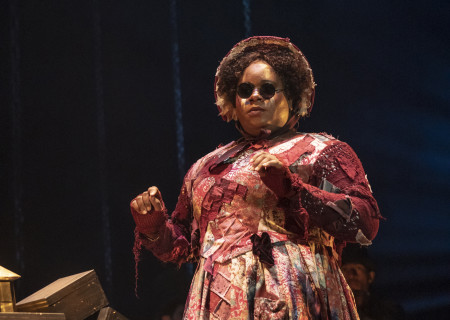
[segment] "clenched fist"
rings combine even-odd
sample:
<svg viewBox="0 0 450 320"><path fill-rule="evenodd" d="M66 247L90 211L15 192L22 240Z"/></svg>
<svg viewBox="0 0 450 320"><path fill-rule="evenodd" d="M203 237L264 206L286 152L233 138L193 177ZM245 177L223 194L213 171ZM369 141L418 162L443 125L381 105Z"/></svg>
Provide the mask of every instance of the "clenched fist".
<svg viewBox="0 0 450 320"><path fill-rule="evenodd" d="M161 194L159 190L156 186L152 186L146 191L139 195L131 202L131 206L134 210L140 214L146 214L152 211L161 211L162 207L161 198L162 200Z"/></svg>

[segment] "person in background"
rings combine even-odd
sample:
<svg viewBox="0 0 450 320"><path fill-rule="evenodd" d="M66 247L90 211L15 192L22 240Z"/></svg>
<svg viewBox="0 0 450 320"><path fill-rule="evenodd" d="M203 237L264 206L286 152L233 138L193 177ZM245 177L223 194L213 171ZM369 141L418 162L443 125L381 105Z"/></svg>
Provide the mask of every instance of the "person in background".
<svg viewBox="0 0 450 320"><path fill-rule="evenodd" d="M161 193L156 186L152 186L131 201L131 212L136 223L135 240L135 253L144 247L162 261L180 264L197 260L198 265L191 284L184 313L184 319L196 320L205 319L358 319L352 293L339 269L340 250L346 242L371 243L378 230L380 213L360 161L350 146L325 133L309 133L297 132L296 127L300 118L310 114L313 103L315 84L309 63L299 49L286 38L266 36L255 36L240 42L224 57L217 70L215 85L216 103L224 120L234 121L241 138L217 149L198 160L189 170L185 177L175 210L169 218Z"/></svg>
<svg viewBox="0 0 450 320"><path fill-rule="evenodd" d="M405 319L405 313L403 309L399 304L386 300L382 300L370 290L375 278L375 264L369 257L367 248L356 244L349 244L344 249L342 255L342 264L341 269L354 295L358 312L361 320L401 320Z"/></svg>
<svg viewBox="0 0 450 320"><path fill-rule="evenodd" d="M183 314L184 306L182 302L177 300L172 301L163 307L161 312L157 319L158 320L182 320Z"/></svg>

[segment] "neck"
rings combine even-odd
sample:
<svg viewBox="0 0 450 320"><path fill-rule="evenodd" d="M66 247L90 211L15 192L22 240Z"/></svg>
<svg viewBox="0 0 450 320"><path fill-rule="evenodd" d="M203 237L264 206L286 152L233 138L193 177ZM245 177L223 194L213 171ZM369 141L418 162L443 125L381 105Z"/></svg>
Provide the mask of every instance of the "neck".
<svg viewBox="0 0 450 320"><path fill-rule="evenodd" d="M281 135L285 134L285 133L290 131L295 132L294 128L298 122L299 118L298 116L294 115L287 121L283 127L279 127L271 130L271 129L262 128L257 135L252 135L246 132L238 121L236 121L235 126L240 133L241 133L245 140L259 140L264 139L269 140Z"/></svg>

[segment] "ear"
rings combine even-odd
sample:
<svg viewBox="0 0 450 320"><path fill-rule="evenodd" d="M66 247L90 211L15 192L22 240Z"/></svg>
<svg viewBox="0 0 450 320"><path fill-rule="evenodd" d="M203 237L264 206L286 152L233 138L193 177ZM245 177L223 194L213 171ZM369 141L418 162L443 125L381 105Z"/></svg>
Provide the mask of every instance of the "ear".
<svg viewBox="0 0 450 320"><path fill-rule="evenodd" d="M375 273L374 271L370 271L368 275L369 275L368 277L368 281L370 285L374 280L375 278Z"/></svg>

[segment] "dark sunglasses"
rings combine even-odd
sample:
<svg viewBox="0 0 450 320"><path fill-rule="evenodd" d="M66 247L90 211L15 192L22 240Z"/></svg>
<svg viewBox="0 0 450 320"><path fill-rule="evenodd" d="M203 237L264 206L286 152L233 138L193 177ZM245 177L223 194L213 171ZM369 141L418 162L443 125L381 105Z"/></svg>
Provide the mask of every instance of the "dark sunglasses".
<svg viewBox="0 0 450 320"><path fill-rule="evenodd" d="M258 91L262 98L266 99L270 99L278 92L283 91L283 89L276 89L273 84L269 83L264 83L258 89ZM245 82L247 83L241 83L237 88L237 93L240 98L245 99L249 98L252 95L255 88L255 85L251 83Z"/></svg>

